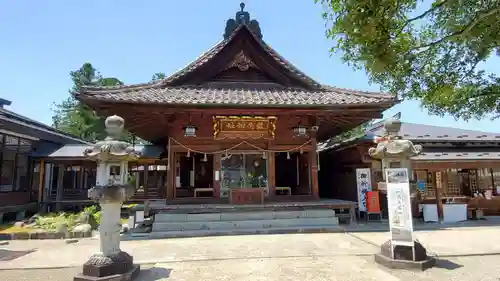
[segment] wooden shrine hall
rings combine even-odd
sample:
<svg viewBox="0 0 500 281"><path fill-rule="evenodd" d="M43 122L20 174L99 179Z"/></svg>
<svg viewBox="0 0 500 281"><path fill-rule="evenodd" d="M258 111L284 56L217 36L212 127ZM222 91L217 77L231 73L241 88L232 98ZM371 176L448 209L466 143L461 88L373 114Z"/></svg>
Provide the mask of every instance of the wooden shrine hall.
<svg viewBox="0 0 500 281"><path fill-rule="evenodd" d="M220 202L228 200L232 204L262 203L266 200L319 200L317 143L375 118L381 118L381 112L391 107L397 102L392 95L343 89L321 84L299 70L264 42L259 22L251 17L242 4L234 19L228 19L222 40L182 69L164 79L142 84L107 87L85 87L73 96L103 116L118 115L124 118L126 129L139 137L165 149L161 157L144 159L130 165L133 180L138 186L142 186L142 176L149 168L140 167L145 164L158 170L160 165L163 177L153 198L147 196L143 199L184 199Z"/></svg>

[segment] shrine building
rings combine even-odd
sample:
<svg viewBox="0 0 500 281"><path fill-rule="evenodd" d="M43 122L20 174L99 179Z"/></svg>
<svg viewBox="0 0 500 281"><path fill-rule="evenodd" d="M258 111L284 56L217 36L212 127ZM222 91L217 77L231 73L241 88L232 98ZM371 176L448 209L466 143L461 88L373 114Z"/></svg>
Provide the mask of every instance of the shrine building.
<svg viewBox="0 0 500 281"><path fill-rule="evenodd" d="M164 79L141 84L106 87L85 87L73 96L103 116L118 115L125 119L126 129L135 135L165 149L161 156L141 160L133 164L131 169L136 175L136 183L142 193L142 198L166 199L170 200L186 198L222 199L232 203L255 203L284 197L288 200L319 200L317 143L375 118L381 118L382 112L398 102L392 95L344 89L319 83L290 63L264 41L259 22L251 17L242 4L234 19L227 20L222 40L183 68ZM156 177L147 176L154 170Z"/></svg>

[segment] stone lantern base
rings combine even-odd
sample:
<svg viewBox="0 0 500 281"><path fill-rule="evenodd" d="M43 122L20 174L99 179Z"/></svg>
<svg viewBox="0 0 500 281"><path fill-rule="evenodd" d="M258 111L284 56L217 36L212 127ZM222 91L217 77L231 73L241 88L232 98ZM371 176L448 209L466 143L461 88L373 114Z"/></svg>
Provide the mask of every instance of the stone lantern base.
<svg viewBox="0 0 500 281"><path fill-rule="evenodd" d="M432 267L436 264L436 258L428 256L425 247L417 241L414 241L415 261L413 257L412 247L399 245L394 246L394 259L392 258L391 251L391 242L390 240L381 245L381 252L374 255L375 262L388 268L395 269L401 269L418 270L422 271Z"/></svg>
<svg viewBox="0 0 500 281"><path fill-rule="evenodd" d="M139 274L140 266L133 264L133 257L123 251L122 251L111 257L107 257L101 254L97 254L90 257L88 261L83 266L83 273L74 277L73 281L127 281L132 280Z"/></svg>

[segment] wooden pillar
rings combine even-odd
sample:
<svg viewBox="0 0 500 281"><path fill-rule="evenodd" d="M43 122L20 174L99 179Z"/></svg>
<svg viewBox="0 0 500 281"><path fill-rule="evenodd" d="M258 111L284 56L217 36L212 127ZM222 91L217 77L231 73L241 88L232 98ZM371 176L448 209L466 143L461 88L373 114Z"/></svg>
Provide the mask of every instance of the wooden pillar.
<svg viewBox="0 0 500 281"><path fill-rule="evenodd" d="M43 186L44 188L44 178L45 168L45 164L44 160L40 160L39 167L39 174L38 193L38 203L41 203L43 199L43 195L44 191Z"/></svg>
<svg viewBox="0 0 500 281"><path fill-rule="evenodd" d="M276 195L276 187L275 158L275 152L269 152L267 153L268 165L268 177L269 197L273 199Z"/></svg>
<svg viewBox="0 0 500 281"><path fill-rule="evenodd" d="M317 142L316 137L314 134L311 138L311 144L310 157L311 185L312 192L311 193L314 199L319 199L318 172L317 150Z"/></svg>
<svg viewBox="0 0 500 281"><path fill-rule="evenodd" d="M167 172L167 177L166 192L167 200L173 200L175 197L175 172L176 168L175 161L175 153L171 151L169 151L168 159L169 165L169 169Z"/></svg>
<svg viewBox="0 0 500 281"><path fill-rule="evenodd" d="M84 185L85 171L85 167L83 163L80 166L79 182L79 186L80 190L81 190L85 189Z"/></svg>
<svg viewBox="0 0 500 281"><path fill-rule="evenodd" d="M65 165L63 164L59 164L58 167L58 173L56 191L56 211L60 211L62 207L62 205L60 202L63 198L64 187L63 184L64 183L63 178L64 180Z"/></svg>
<svg viewBox="0 0 500 281"><path fill-rule="evenodd" d="M213 155L213 171L214 175L213 176L213 184L214 192L213 197L216 198L220 198L220 190L222 178L221 167L221 154L219 153ZM216 179L216 173L218 173L218 179Z"/></svg>
<svg viewBox="0 0 500 281"><path fill-rule="evenodd" d="M434 175L436 191L436 198L437 210L439 221L439 222L443 222L444 215L443 210L442 194L443 190L443 181L442 172L435 172Z"/></svg>
<svg viewBox="0 0 500 281"><path fill-rule="evenodd" d="M149 182L148 184L149 176L149 166L148 164L144 164L144 188L143 186L144 197L146 200L149 199L149 186L148 188Z"/></svg>

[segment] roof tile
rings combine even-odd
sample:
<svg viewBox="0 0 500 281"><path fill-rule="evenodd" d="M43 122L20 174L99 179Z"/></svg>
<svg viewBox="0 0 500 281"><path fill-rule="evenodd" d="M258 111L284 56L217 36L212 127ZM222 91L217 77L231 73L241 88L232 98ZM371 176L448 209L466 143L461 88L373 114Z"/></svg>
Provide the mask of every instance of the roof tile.
<svg viewBox="0 0 500 281"><path fill-rule="evenodd" d="M128 101L140 103L149 103L183 105L209 104L220 105L255 105L278 106L317 106L340 105L356 105L368 103L385 103L394 101L391 96L385 96L347 92L339 90L309 91L298 89L248 89L240 88L236 89L218 88L190 87L168 87L164 88L144 88L130 89L126 91L108 90L104 90L86 93L84 98L113 101Z"/></svg>

